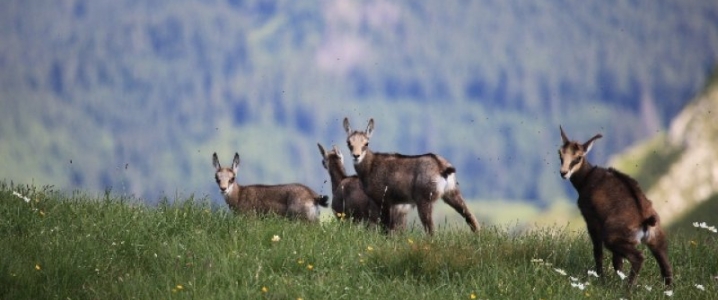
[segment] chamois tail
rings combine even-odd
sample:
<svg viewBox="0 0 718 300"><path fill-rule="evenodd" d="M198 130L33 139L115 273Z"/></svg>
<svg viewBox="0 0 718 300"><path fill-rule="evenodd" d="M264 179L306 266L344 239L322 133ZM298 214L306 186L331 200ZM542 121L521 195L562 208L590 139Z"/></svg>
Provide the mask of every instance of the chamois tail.
<svg viewBox="0 0 718 300"><path fill-rule="evenodd" d="M316 204L323 207L328 207L328 205L329 197L326 195L319 195L314 199Z"/></svg>

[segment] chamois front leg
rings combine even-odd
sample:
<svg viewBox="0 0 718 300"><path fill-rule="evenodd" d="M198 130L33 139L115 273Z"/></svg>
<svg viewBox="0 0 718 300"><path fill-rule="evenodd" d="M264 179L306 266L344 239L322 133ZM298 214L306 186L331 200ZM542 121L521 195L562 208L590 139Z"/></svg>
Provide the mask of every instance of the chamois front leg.
<svg viewBox="0 0 718 300"><path fill-rule="evenodd" d="M433 207L431 202L427 201L418 201L417 206L417 210L420 220L422 223L425 230L429 235L433 235L434 231L434 226L432 216Z"/></svg>
<svg viewBox="0 0 718 300"><path fill-rule="evenodd" d="M595 262L595 270L600 277L603 277L603 243L599 227L597 224L591 224L587 222L588 227L588 231L592 242L593 248L593 254Z"/></svg>

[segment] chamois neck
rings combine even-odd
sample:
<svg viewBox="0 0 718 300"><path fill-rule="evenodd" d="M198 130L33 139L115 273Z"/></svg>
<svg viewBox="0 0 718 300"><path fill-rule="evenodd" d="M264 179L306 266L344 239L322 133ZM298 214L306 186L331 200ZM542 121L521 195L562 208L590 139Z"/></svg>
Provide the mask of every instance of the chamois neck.
<svg viewBox="0 0 718 300"><path fill-rule="evenodd" d="M342 180L346 178L347 177L345 169L343 165L338 161L330 160L329 165L329 172L331 180L332 188L332 190L336 190L340 184Z"/></svg>
<svg viewBox="0 0 718 300"><path fill-rule="evenodd" d="M596 167L591 164L588 160L584 159L581 166L570 178L572 185L578 190L583 187L589 178L592 174Z"/></svg>
<svg viewBox="0 0 718 300"><path fill-rule="evenodd" d="M364 157L361 162L357 164L357 163L354 164L355 168L355 170L360 177L362 176L370 173L372 168L374 158L374 154L368 148L365 152Z"/></svg>
<svg viewBox="0 0 718 300"><path fill-rule="evenodd" d="M235 181L231 186L231 192L227 193L223 195L227 204L231 206L238 204L234 202L239 202L239 197L241 193L241 186Z"/></svg>

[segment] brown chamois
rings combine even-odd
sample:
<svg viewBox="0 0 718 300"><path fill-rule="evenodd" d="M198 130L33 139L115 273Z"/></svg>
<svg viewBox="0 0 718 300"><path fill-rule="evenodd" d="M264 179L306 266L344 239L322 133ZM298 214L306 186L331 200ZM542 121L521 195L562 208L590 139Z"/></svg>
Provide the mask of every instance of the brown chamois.
<svg viewBox="0 0 718 300"><path fill-rule="evenodd" d="M235 153L231 168L224 168L220 165L217 154L215 152L212 157L214 166L216 170L215 179L226 202L232 210L238 213L254 212L264 214L269 213L316 222L319 218L319 206L328 207L328 196L321 196L308 187L299 183L275 185L253 185L241 186L235 181L240 161L239 153Z"/></svg>
<svg viewBox="0 0 718 300"><path fill-rule="evenodd" d="M331 150L327 152L321 144L317 144L322 158L322 165L328 171L331 181L333 195L331 207L338 219L349 218L356 222L367 222L367 225L379 225L380 210L376 203L365 194L357 175L347 176L344 166L343 156L340 150L334 144ZM409 205L398 205L392 207L391 218L392 226L398 229L404 229L406 226L407 214L412 207Z"/></svg>
<svg viewBox="0 0 718 300"><path fill-rule="evenodd" d="M347 143L352 156L356 172L361 182L365 192L381 208L381 222L387 231L393 230L390 218L391 207L400 204L416 204L420 220L426 232L431 235L434 230L432 215L433 203L440 198L464 217L473 232L479 231L479 225L472 213L468 209L459 189L454 168L446 159L433 153L411 156L393 153L373 153L368 146L374 127L374 120L370 119L366 131L352 131L348 119L344 117L343 126L347 135Z"/></svg>
<svg viewBox="0 0 718 300"><path fill-rule="evenodd" d="M615 270L621 271L624 257L630 262L629 284L633 285L644 261L644 254L636 247L642 242L646 244L657 261L666 286L672 284L672 269L667 256L668 241L660 225L659 217L635 180L615 169L592 166L585 157L592 147L595 140L602 137L601 133L596 135L583 144L569 139L560 125L562 144L558 152L561 163L560 173L561 177L570 181L578 193L577 204L587 225L587 230L592 241L596 272L601 276L603 272L603 244L613 253L612 263Z"/></svg>

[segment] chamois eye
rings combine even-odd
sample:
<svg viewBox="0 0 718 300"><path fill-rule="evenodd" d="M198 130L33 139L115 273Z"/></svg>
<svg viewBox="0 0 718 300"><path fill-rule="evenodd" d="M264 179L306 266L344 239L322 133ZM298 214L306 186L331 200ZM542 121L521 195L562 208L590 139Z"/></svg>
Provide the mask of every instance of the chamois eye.
<svg viewBox="0 0 718 300"><path fill-rule="evenodd" d="M368 147L369 145L369 144L367 141L364 146L364 147Z"/></svg>
<svg viewBox="0 0 718 300"><path fill-rule="evenodd" d="M352 149L351 143L349 142L347 142L347 145L349 149Z"/></svg>
<svg viewBox="0 0 718 300"><path fill-rule="evenodd" d="M576 157L576 158L572 160L571 164L574 165L579 163L582 158L583 157L580 156Z"/></svg>
<svg viewBox="0 0 718 300"><path fill-rule="evenodd" d="M229 181L230 184L233 184L235 180L235 178L231 178Z"/></svg>

